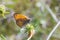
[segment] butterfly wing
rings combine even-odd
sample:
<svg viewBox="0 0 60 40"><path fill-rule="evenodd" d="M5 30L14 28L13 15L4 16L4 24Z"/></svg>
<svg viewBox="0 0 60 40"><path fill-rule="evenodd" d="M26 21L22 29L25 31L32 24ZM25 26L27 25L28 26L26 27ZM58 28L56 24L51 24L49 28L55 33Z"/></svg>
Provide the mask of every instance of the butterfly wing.
<svg viewBox="0 0 60 40"><path fill-rule="evenodd" d="M21 27L27 24L28 22L29 24L30 19L23 18L25 19L19 18L21 19L16 20L16 24L20 27Z"/></svg>
<svg viewBox="0 0 60 40"><path fill-rule="evenodd" d="M20 20L16 20L16 24L20 27L21 27L25 24L22 23L24 22Z"/></svg>
<svg viewBox="0 0 60 40"><path fill-rule="evenodd" d="M29 24L30 19L25 16L26 15L18 14L14 14L14 17L16 21L16 24L20 27L21 27L27 24L28 22Z"/></svg>

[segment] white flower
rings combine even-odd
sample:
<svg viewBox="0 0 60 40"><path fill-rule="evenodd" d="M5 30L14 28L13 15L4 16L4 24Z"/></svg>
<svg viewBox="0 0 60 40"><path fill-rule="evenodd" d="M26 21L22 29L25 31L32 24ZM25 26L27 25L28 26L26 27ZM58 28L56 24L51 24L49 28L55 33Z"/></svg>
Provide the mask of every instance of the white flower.
<svg viewBox="0 0 60 40"><path fill-rule="evenodd" d="M41 7L42 6L40 2L37 2L36 5L37 7Z"/></svg>

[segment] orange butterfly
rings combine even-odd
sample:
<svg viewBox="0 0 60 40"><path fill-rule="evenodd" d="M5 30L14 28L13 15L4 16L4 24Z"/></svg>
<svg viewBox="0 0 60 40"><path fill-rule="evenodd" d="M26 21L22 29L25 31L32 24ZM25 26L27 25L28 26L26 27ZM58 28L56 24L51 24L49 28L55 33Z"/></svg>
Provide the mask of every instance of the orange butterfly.
<svg viewBox="0 0 60 40"><path fill-rule="evenodd" d="M16 13L15 12L14 17L16 21L16 23L19 27L23 28L22 27L28 23L29 23L30 19L26 16L22 14Z"/></svg>

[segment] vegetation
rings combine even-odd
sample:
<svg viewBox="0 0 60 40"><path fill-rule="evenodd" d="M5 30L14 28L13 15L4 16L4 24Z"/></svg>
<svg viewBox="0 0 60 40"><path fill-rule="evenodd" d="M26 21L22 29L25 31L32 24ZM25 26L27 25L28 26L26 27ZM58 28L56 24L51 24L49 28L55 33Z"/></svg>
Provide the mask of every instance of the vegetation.
<svg viewBox="0 0 60 40"><path fill-rule="evenodd" d="M10 40L12 39L12 40L21 40L19 38L22 38L22 40L27 40L29 38L26 36L26 37L22 37L22 36L25 36L21 34L25 34L25 32L23 30L22 33L21 33L22 28L19 27L16 23L15 20L13 16L14 13L20 13L20 14L26 15L27 17L29 17L31 21L30 21L30 23L28 23L26 26L23 27L26 27L26 34L27 34L27 32L29 32L30 30L32 30L32 29L35 30L35 32L34 35L32 36L31 40L46 40L47 37L51 30L52 30L57 23L48 10L45 8L46 5L48 5L52 11L53 13L57 17L58 20L60 20L60 12L59 11L60 10L60 3L59 3L60 1L59 0L46 0L45 1L43 0L42 2L41 0L0 0L0 38L1 40L6 40L6 39L8 40L9 38ZM58 33L60 35L59 33L60 33L59 31L60 27L55 31L50 40L60 40L59 36L57 36ZM44 3L45 3L45 6ZM30 24L28 25L28 24ZM2 34L2 35L1 35ZM22 35L22 36L21 36ZM54 36L55 35L55 36ZM19 36L19 37L18 36ZM21 36L21 37L20 36Z"/></svg>

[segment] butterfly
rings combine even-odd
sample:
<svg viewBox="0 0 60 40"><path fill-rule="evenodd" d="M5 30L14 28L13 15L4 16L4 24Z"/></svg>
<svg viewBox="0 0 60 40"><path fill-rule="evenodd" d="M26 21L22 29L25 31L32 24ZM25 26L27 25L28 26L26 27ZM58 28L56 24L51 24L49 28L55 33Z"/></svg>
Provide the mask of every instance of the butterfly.
<svg viewBox="0 0 60 40"><path fill-rule="evenodd" d="M22 14L16 13L15 12L14 17L16 21L16 24L20 27L22 28L23 26L30 22L30 18L29 18L26 16Z"/></svg>

